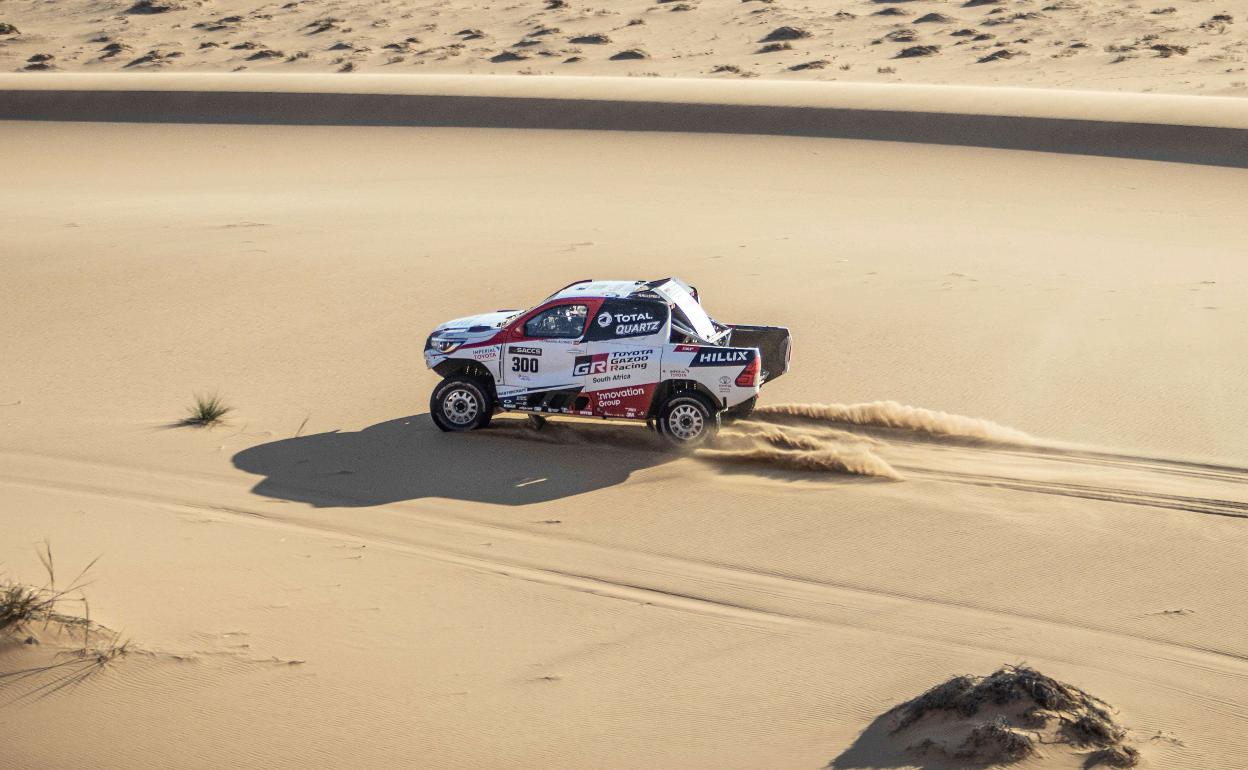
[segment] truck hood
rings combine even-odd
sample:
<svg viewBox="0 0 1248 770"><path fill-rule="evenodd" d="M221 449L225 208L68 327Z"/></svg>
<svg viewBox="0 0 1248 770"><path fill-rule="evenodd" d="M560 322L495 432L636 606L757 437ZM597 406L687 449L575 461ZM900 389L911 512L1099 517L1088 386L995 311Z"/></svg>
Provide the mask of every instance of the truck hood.
<svg viewBox="0 0 1248 770"><path fill-rule="evenodd" d="M435 329L434 334L438 335L449 334L472 336L479 334L492 333L512 319L521 311L515 310L499 310L445 321Z"/></svg>

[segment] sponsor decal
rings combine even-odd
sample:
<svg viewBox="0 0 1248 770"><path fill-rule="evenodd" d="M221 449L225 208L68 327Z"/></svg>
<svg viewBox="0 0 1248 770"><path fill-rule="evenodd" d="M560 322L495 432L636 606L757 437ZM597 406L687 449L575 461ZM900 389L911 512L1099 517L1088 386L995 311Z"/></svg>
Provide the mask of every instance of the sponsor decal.
<svg viewBox="0 0 1248 770"><path fill-rule="evenodd" d="M599 407L616 407L620 406L623 399L639 396L644 396L647 392L646 388L637 387L608 391L604 391L597 393ZM636 406L631 408L635 410Z"/></svg>
<svg viewBox="0 0 1248 770"><path fill-rule="evenodd" d="M595 374L602 374L607 371L608 361L608 353L597 354L582 356L578 356L574 359L573 376L583 376Z"/></svg>
<svg viewBox="0 0 1248 770"><path fill-rule="evenodd" d="M543 351L540 347L513 346L508 347L508 353L514 355L537 356L541 356Z"/></svg>
<svg viewBox="0 0 1248 770"><path fill-rule="evenodd" d="M498 352L498 348L494 347L489 347L485 348L476 348L471 350L471 355L474 360L481 361L485 361L492 360L497 357Z"/></svg>
<svg viewBox="0 0 1248 770"><path fill-rule="evenodd" d="M642 395L646 393L646 389L642 387L629 387L611 391L602 391L598 392L599 398L621 398L633 396Z"/></svg>
<svg viewBox="0 0 1248 770"><path fill-rule="evenodd" d="M644 335L657 332L661 324L651 312L644 311L629 313L617 313L614 318L615 325L614 334L619 337ZM609 313L603 313L599 318L600 325L605 315L608 319L608 323L601 325L609 326L611 317Z"/></svg>
<svg viewBox="0 0 1248 770"><path fill-rule="evenodd" d="M593 384L622 380L631 380L635 371L649 369L655 362L657 350L653 348L601 353L575 357L573 371L573 376L591 376Z"/></svg>
<svg viewBox="0 0 1248 770"><path fill-rule="evenodd" d="M682 379L688 378L690 374L688 369L680 368L669 368L667 376L671 378Z"/></svg>
<svg viewBox="0 0 1248 770"><path fill-rule="evenodd" d="M511 361L511 371L519 373L538 373L540 361L536 358L519 356L514 356Z"/></svg>
<svg viewBox="0 0 1248 770"><path fill-rule="evenodd" d="M592 376L591 383L595 385L611 382L631 381L633 378L633 373L618 373L595 377Z"/></svg>
<svg viewBox="0 0 1248 770"><path fill-rule="evenodd" d="M639 336L656 333L662 324L658 320L638 323L620 324L615 327L614 334L619 337L634 336Z"/></svg>
<svg viewBox="0 0 1248 770"><path fill-rule="evenodd" d="M625 371L646 368L650 363L654 351L650 349L610 353L608 364L608 371Z"/></svg>
<svg viewBox="0 0 1248 770"><path fill-rule="evenodd" d="M657 332L662 324L651 312L645 311L626 313L612 313L603 311L597 318L599 326L605 328L615 325L612 331L613 336L618 337L638 336Z"/></svg>
<svg viewBox="0 0 1248 770"><path fill-rule="evenodd" d="M680 344L675 346L675 352L685 353L692 352L697 352L700 348L695 345Z"/></svg>
<svg viewBox="0 0 1248 770"><path fill-rule="evenodd" d="M646 321L655 321L654 315L647 311L643 311L632 313L621 313L616 315L615 320L619 323L634 323Z"/></svg>
<svg viewBox="0 0 1248 770"><path fill-rule="evenodd" d="M532 389L516 388L501 388L507 395L500 395L500 403L505 409L556 414L566 414L574 411L569 402L579 393L580 387L559 387L543 389L536 388Z"/></svg>
<svg viewBox="0 0 1248 770"><path fill-rule="evenodd" d="M593 340L622 339L655 334L662 331L667 315L666 309L656 302L640 303L632 301L608 299L595 316L588 333L588 339Z"/></svg>
<svg viewBox="0 0 1248 770"><path fill-rule="evenodd" d="M598 354L577 359L574 375L591 375L591 383L595 385L612 382L631 381L637 375L651 368L655 362L656 348L641 349Z"/></svg>
<svg viewBox="0 0 1248 770"><path fill-rule="evenodd" d="M654 389L654 384L643 384L615 388L591 393L594 414L598 416L633 418L644 415L650 404Z"/></svg>
<svg viewBox="0 0 1248 770"><path fill-rule="evenodd" d="M738 349L706 348L700 348L689 365L693 367L712 367L736 365L742 365L750 361L753 355L750 350Z"/></svg>

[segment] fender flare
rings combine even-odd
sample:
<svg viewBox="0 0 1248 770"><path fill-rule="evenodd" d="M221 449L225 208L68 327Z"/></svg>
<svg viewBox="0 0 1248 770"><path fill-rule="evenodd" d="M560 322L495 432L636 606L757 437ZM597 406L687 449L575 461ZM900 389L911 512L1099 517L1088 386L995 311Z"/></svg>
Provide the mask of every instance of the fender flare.
<svg viewBox="0 0 1248 770"><path fill-rule="evenodd" d="M478 361L450 358L439 363L432 369L443 378L459 375L469 376L482 380L486 385L489 395L496 405L498 401L495 378L492 372Z"/></svg>
<svg viewBox="0 0 1248 770"><path fill-rule="evenodd" d="M715 412L721 412L723 408L721 399L717 397L703 384L694 380L678 379L672 379L661 382L656 390L647 414L647 419L651 419L657 416L664 403L675 393L691 390L698 393L708 400Z"/></svg>

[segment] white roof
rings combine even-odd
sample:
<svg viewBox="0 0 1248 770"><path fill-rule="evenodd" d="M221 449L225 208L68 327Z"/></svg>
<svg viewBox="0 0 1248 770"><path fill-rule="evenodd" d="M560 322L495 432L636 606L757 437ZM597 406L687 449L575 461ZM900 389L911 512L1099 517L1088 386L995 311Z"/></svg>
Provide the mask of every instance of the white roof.
<svg viewBox="0 0 1248 770"><path fill-rule="evenodd" d="M609 281L588 280L569 285L547 299L558 299L580 297L605 297L620 298L627 297L644 285L646 281Z"/></svg>

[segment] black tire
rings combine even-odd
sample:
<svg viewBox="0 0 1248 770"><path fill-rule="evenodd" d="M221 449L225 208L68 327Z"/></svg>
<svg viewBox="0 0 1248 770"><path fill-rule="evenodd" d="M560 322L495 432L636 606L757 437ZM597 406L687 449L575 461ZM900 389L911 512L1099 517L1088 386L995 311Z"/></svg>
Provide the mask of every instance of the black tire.
<svg viewBox="0 0 1248 770"><path fill-rule="evenodd" d="M659 411L656 421L658 432L670 445L681 448L692 448L703 445L712 440L720 428L720 414L710 401L695 391L682 391L668 398Z"/></svg>
<svg viewBox="0 0 1248 770"><path fill-rule="evenodd" d="M730 408L724 411L722 415L723 422L730 423L748 419L754 410L757 403L758 396L756 395L748 400Z"/></svg>
<svg viewBox="0 0 1248 770"><path fill-rule="evenodd" d="M434 389L430 401L430 416L437 427L443 431L458 432L480 429L489 425L494 409L492 392L481 379L464 375L455 375L446 378Z"/></svg>

